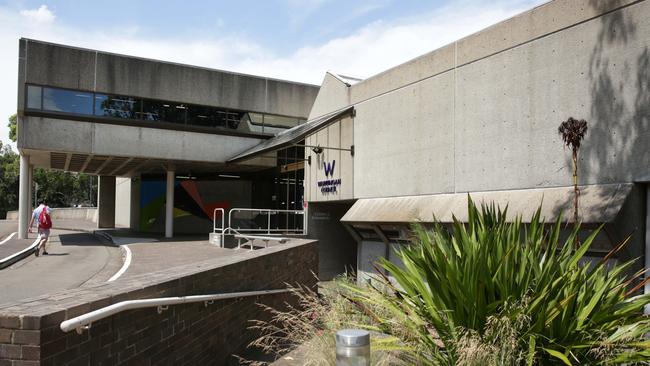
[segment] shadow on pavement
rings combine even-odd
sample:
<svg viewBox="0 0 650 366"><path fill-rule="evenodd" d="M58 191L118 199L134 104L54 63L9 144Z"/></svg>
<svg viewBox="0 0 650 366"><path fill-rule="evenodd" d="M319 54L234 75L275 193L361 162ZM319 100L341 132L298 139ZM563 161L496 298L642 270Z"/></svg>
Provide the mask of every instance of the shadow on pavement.
<svg viewBox="0 0 650 366"><path fill-rule="evenodd" d="M103 243L97 239L94 235L86 233L74 233L72 234L59 234L60 241L62 246L111 246Z"/></svg>

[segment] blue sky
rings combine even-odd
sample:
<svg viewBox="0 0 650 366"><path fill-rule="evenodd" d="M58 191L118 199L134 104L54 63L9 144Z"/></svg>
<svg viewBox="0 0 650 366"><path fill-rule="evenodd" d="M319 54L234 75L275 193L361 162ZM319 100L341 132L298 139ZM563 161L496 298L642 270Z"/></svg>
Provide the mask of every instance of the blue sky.
<svg viewBox="0 0 650 366"><path fill-rule="evenodd" d="M318 84L328 70L361 77L368 77L458 39L545 2L545 0L435 0L427 1L405 0L317 0L161 1L114 0L108 1L42 1L0 0L0 68L4 82L0 84L0 122L16 111L17 46L20 36L125 54ZM7 142L7 129L0 123L0 140Z"/></svg>

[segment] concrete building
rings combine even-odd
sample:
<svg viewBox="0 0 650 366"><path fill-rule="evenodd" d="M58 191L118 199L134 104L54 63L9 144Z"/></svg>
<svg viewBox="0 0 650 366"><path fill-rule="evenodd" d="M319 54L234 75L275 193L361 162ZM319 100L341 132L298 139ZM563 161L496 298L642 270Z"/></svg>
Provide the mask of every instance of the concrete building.
<svg viewBox="0 0 650 366"><path fill-rule="evenodd" d="M393 248L408 240L409 226L412 222L451 221L452 215L465 218L468 192L477 200L509 204L511 213L521 213L525 222L544 199L543 213L547 220L554 220L562 210L571 219L572 185L571 150L564 148L557 126L569 116L588 120L589 129L580 151L579 180L582 189L580 218L587 233L602 223L606 224L590 256L599 256L628 235L633 236L621 259L640 258L639 268L650 244L647 183L650 171L650 1L624 1L554 0L365 80L357 80L330 73L326 74L308 119L313 122L336 111L351 110L348 115L310 132L304 144L321 148L305 148L305 155L311 162L305 173L305 198L309 205L310 233L318 237L321 247L321 268L342 269L344 265L358 270L360 280L374 271L372 264L379 256L394 258ZM255 149L239 157L254 157Z"/></svg>
<svg viewBox="0 0 650 366"><path fill-rule="evenodd" d="M563 210L570 220L572 185L570 151L564 148L556 128L569 117L585 118L590 126L580 152L581 217L586 233L601 224L606 224L590 256L598 256L631 233L633 238L620 259L645 258L650 246L650 186L650 0L554 0L365 80L327 73L320 88L44 44L21 40L19 143L26 173L32 164L54 168L85 171L106 176L144 174L151 170L163 175L166 170L253 172L253 177L263 170L264 163L281 168L286 165L260 158L291 149L304 169L304 200L308 209L309 234L320 241L320 274L325 279L348 268L357 270L363 281L373 270L370 264L379 256L394 257L391 249L407 240L409 225L416 221L431 222L434 216L444 222L466 215L467 193L476 200L510 204L510 212L523 214L524 222L542 201L545 219L554 220ZM188 103L306 119L305 123L266 139L249 130L209 133L131 125L74 119L29 109L24 96L30 101L30 86L51 85L64 88ZM131 192L132 204L142 192L132 178L129 187L118 186L117 191ZM108 201L112 200L116 185L111 177L105 183ZM250 206L265 208L272 200L250 200ZM142 206L130 208L131 217L137 216ZM28 59L47 60L36 67ZM73 133L82 138L65 138Z"/></svg>
<svg viewBox="0 0 650 366"><path fill-rule="evenodd" d="M225 164L228 158L271 137L275 133L305 122L318 91L317 86L125 56L25 39L20 39L18 94L18 148L20 152L20 195L19 236L26 237L30 208L31 170L38 167L99 175L98 227L114 227L116 223L138 230L165 233L169 238L175 232L211 232L213 209L235 207L302 208L302 187L296 184L297 169L279 170L278 165L295 158L296 149L235 164Z"/></svg>

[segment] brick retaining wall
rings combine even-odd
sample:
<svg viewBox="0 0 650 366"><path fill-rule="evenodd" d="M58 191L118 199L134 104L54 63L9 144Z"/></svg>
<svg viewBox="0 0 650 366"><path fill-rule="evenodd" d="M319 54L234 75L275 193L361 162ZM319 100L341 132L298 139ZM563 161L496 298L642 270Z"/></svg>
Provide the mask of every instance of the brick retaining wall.
<svg viewBox="0 0 650 366"><path fill-rule="evenodd" d="M233 359L231 355L242 352L256 334L247 328L251 319L260 319L266 316L257 303L280 307L292 297L287 294L270 295L254 298L218 301L206 307L203 303L176 305L159 315L155 308L126 311L95 323L80 335L75 332L64 333L59 329L60 322L93 310L121 301L134 299L284 288L286 283L298 283L314 286L316 281L312 273L318 272L318 247L316 241L296 240L288 244L255 251L243 251L231 257L219 258L130 278L126 280L75 289L44 296L8 306L0 307L0 366L37 365L222 365Z"/></svg>

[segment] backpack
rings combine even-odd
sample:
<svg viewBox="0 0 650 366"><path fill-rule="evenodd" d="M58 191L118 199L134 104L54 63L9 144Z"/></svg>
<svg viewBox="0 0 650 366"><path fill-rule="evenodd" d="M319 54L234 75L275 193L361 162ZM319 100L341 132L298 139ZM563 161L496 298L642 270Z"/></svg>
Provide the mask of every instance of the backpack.
<svg viewBox="0 0 650 366"><path fill-rule="evenodd" d="M49 214L47 211L47 206L44 206L39 216L39 220L38 224L39 228L46 229L50 229L52 226L52 222Z"/></svg>

